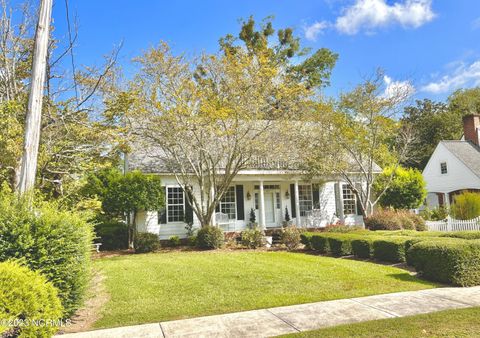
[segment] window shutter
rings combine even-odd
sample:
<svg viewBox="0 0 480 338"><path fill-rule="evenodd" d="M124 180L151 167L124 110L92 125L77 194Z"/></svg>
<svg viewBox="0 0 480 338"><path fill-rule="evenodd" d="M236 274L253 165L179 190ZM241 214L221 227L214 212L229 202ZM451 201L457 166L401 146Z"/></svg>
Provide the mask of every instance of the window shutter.
<svg viewBox="0 0 480 338"><path fill-rule="evenodd" d="M158 223L161 224L166 224L167 222L167 206L168 192L166 187L164 187L164 191L165 203L164 207L160 210L158 212Z"/></svg>
<svg viewBox="0 0 480 338"><path fill-rule="evenodd" d="M292 218L296 218L296 213L295 196L295 188L294 184L290 184L290 190L291 208L291 216Z"/></svg>
<svg viewBox="0 0 480 338"><path fill-rule="evenodd" d="M245 218L244 205L244 192L243 185L236 185L236 198L237 216L237 220L244 220Z"/></svg>
<svg viewBox="0 0 480 338"><path fill-rule="evenodd" d="M185 222L188 223L193 223L193 210L191 205L188 201L186 197L185 198ZM187 192L184 193L186 194L188 193L191 197L191 193Z"/></svg>
<svg viewBox="0 0 480 338"><path fill-rule="evenodd" d="M314 184L312 185L313 201L313 209L317 209L320 208L320 193L319 186L318 184Z"/></svg>
<svg viewBox="0 0 480 338"><path fill-rule="evenodd" d="M361 202L359 197L358 196L354 196L356 197L356 201L357 215L361 216L362 215L361 208ZM355 183L356 187L360 192L362 191L360 183Z"/></svg>
<svg viewBox="0 0 480 338"><path fill-rule="evenodd" d="M340 199L343 197L340 194L340 187L339 183L335 183L334 187L335 197L336 211L336 215L337 217L341 217L342 213L341 207L341 203Z"/></svg>

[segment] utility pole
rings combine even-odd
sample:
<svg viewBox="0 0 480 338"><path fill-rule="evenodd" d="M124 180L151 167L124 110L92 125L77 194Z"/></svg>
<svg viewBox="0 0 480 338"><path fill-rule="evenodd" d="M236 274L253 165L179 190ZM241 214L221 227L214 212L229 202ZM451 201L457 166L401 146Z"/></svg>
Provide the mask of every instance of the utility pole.
<svg viewBox="0 0 480 338"><path fill-rule="evenodd" d="M19 177L17 189L20 194L22 194L33 189L35 181L37 166L41 123L41 119L43 96L46 72L48 45L49 40L50 26L53 0L41 0L38 21L36 29L31 80L28 106L26 115L25 134L22 159L21 160Z"/></svg>

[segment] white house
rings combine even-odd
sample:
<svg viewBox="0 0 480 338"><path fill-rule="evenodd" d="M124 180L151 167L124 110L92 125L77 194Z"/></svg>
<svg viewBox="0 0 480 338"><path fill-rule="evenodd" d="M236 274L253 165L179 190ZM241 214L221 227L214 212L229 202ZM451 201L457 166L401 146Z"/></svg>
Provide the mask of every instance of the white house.
<svg viewBox="0 0 480 338"><path fill-rule="evenodd" d="M476 191L480 192L480 115L473 115L468 115L463 118L464 135L462 140L451 140L441 141L436 148L429 160L423 172L423 176L426 182L427 189L428 193L426 203L428 207L433 208L440 206L448 207L453 202L455 195L467 191Z"/></svg>
<svg viewBox="0 0 480 338"><path fill-rule="evenodd" d="M265 229L281 227L287 209L294 225L309 227L322 227L340 220L346 224L362 224L363 220L358 208L356 199L348 184L335 177L306 180L301 171L279 169L281 167L260 161L255 167L240 172L235 178L229 190L222 199L217 209L215 222L226 232L246 230L252 208L255 212L257 224ZM161 239L167 239L174 235L181 237L186 237L186 222L192 222L195 228L200 226L173 174L164 169L164 166L141 151L130 153L128 160L129 170L139 170L145 173L151 173L159 175L164 186L166 201L164 210L143 212L138 213L137 224L139 231L148 232L159 234ZM379 166L375 172L381 172ZM194 186L192 191L199 191Z"/></svg>

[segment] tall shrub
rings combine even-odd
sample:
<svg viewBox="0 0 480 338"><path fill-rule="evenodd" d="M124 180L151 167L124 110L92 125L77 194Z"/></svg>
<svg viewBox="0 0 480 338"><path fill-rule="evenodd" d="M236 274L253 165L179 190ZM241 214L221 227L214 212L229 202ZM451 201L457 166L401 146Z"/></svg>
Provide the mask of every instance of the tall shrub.
<svg viewBox="0 0 480 338"><path fill-rule="evenodd" d="M374 188L380 195L382 191L384 191L379 200L379 204L384 207L391 207L395 209L413 209L419 207L423 202L427 193L426 188L426 184L420 171L412 168L406 169L399 166L393 173L393 168L386 168L376 181Z"/></svg>
<svg viewBox="0 0 480 338"><path fill-rule="evenodd" d="M454 202L451 207L451 213L454 218L463 220L467 220L475 218L480 216L480 194L471 192L465 192L461 194L456 196L455 197Z"/></svg>
<svg viewBox="0 0 480 338"><path fill-rule="evenodd" d="M0 261L5 261L11 259L21 259L31 270L40 271L58 288L61 301L66 315L73 313L80 305L86 289L89 279L91 263L90 258L93 235L93 226L77 213L60 210L56 204L43 202L31 207L23 200L6 191L1 191L0 196Z"/></svg>

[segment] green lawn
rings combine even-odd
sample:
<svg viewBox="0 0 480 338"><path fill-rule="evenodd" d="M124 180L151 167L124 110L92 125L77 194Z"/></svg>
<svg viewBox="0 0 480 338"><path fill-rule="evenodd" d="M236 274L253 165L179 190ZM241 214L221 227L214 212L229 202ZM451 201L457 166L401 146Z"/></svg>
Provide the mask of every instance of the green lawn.
<svg viewBox="0 0 480 338"><path fill-rule="evenodd" d="M466 309L450 310L429 314L408 317L380 320L348 325L343 325L331 328L290 335L282 336L291 338L330 337L334 338L339 337L409 337L480 337L480 307Z"/></svg>
<svg viewBox="0 0 480 338"><path fill-rule="evenodd" d="M177 252L122 256L95 260L95 267L106 275L106 288L110 295L110 300L102 311L102 317L96 322L95 327L111 327L255 309L383 293L431 288L436 284L417 279L400 269L366 262L285 252L225 252Z"/></svg>

